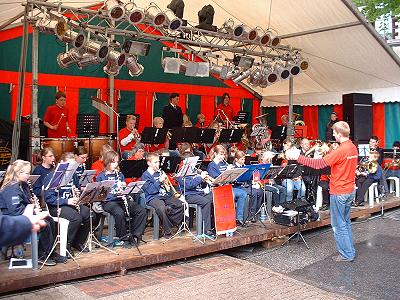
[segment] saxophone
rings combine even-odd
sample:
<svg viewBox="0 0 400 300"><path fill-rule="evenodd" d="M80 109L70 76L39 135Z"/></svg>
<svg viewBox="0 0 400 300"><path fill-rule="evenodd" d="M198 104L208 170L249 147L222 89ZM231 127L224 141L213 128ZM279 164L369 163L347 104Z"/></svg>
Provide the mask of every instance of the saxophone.
<svg viewBox="0 0 400 300"><path fill-rule="evenodd" d="M28 180L27 183L29 188L31 199L31 201L34 205L34 209L42 210L41 209L41 207L40 202L38 198L34 192L33 189L31 180Z"/></svg>

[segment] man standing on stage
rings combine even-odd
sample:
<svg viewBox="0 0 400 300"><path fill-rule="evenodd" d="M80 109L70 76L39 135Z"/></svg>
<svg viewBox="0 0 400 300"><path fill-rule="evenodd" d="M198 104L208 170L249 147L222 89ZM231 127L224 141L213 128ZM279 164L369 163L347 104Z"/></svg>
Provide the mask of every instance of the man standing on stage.
<svg viewBox="0 0 400 300"><path fill-rule="evenodd" d="M326 141L328 142L332 140L334 140L332 127L335 123L339 121L337 116L336 112L333 111L330 116L330 120L328 124L326 126Z"/></svg>
<svg viewBox="0 0 400 300"><path fill-rule="evenodd" d="M181 109L178 105L179 99L179 94L173 92L170 96L169 104L164 107L162 117L164 121L164 128L172 129L176 127L182 127L183 121L183 114ZM169 144L169 149L174 150L176 149L176 144L172 143Z"/></svg>
<svg viewBox="0 0 400 300"><path fill-rule="evenodd" d="M66 102L66 96L64 92L58 91L55 96L56 101L55 105L52 105L48 107L44 116L44 124L48 129L48 138L55 138L66 137L68 133L71 133L70 126L69 128L68 121L69 115L68 110L65 106Z"/></svg>
<svg viewBox="0 0 400 300"><path fill-rule="evenodd" d="M228 93L224 93L222 96L223 102L217 105L217 108L216 115L220 114L219 115L223 122L227 121L226 120L226 118L230 120L228 121L232 121L235 115L234 110L230 105L230 97Z"/></svg>
<svg viewBox="0 0 400 300"><path fill-rule="evenodd" d="M324 158L318 159L308 158L300 154L300 150L296 149L291 149L285 152L288 160L296 160L301 164L317 169L321 169L331 166L330 192L330 211L331 223L339 255L332 258L336 261L352 262L355 258L355 250L353 242L350 215L351 204L355 196L355 174L358 157L358 152L356 147L349 138L350 128L348 124L343 121L339 121L332 126L333 131L333 135L340 145L336 150L329 153Z"/></svg>

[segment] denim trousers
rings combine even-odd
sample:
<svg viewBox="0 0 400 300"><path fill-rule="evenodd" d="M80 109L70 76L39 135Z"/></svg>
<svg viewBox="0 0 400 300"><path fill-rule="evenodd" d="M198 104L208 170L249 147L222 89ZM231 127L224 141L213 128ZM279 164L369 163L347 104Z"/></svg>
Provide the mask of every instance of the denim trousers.
<svg viewBox="0 0 400 300"><path fill-rule="evenodd" d="M330 210L331 224L333 231L336 243L336 247L342 257L348 260L353 260L356 254L353 242L350 215L351 204L354 199L355 195L355 191L349 194L333 195L330 196Z"/></svg>
<svg viewBox="0 0 400 300"><path fill-rule="evenodd" d="M282 181L282 186L286 187L286 193L287 191L286 197L286 201L288 202L292 201L293 195L293 191L296 190L298 191L297 195L297 199L300 199L305 196L306 190L305 184L304 184L303 180L299 180L295 181L291 179L286 179Z"/></svg>
<svg viewBox="0 0 400 300"><path fill-rule="evenodd" d="M236 220L243 221L244 217L244 212L246 199L247 197L247 193L245 190L238 188L234 187L233 190L234 199L236 203Z"/></svg>

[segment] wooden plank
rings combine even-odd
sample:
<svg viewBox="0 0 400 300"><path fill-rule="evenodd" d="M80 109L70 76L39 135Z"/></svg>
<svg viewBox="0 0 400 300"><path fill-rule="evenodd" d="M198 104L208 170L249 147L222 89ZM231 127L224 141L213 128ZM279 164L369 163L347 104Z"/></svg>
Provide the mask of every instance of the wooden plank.
<svg viewBox="0 0 400 300"><path fill-rule="evenodd" d="M136 249L115 248L119 255L112 254L104 250L96 250L91 253L81 255L78 259L80 269L70 259L67 264L50 267L46 267L42 270L34 271L27 269L8 270L8 261L0 262L0 293L8 292L62 282L104 274L119 272L123 273L128 270L205 254L269 240L281 236L289 235L296 232L296 227L288 227L267 222L265 227L258 223L252 224L247 228L241 229L240 233L230 238L220 235L215 243L207 239L205 245L194 241L188 236L183 236L167 242L159 241L152 241L139 247L143 255L139 256ZM319 221L307 223L301 227L303 231L330 225L329 212L321 212ZM368 214L380 213L381 208L380 204L370 208L352 208L351 215L352 219ZM384 202L384 210L400 207L400 198L391 198ZM151 239L151 230L147 228L146 233L147 240Z"/></svg>

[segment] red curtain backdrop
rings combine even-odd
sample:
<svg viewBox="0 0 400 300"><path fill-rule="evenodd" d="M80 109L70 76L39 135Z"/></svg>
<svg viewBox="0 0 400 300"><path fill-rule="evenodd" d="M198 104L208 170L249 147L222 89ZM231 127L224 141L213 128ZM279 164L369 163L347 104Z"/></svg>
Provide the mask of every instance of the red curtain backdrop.
<svg viewBox="0 0 400 300"><path fill-rule="evenodd" d="M336 104L338 105L334 105L334 112L336 112L339 120L343 120L343 108L342 104Z"/></svg>
<svg viewBox="0 0 400 300"><path fill-rule="evenodd" d="M282 115L288 114L288 107L286 106L278 106L280 107L276 107L276 122L278 126L282 124L281 119Z"/></svg>
<svg viewBox="0 0 400 300"><path fill-rule="evenodd" d="M373 135L375 135L380 139L380 143L381 147L384 147L385 143L385 104L383 103L373 103L373 107L372 111L373 115L372 117L373 121Z"/></svg>
<svg viewBox="0 0 400 300"><path fill-rule="evenodd" d="M304 106L303 109L303 119L307 127L307 134L308 138L313 139L318 139L318 106Z"/></svg>
<svg viewBox="0 0 400 300"><path fill-rule="evenodd" d="M260 105L261 101L256 98L253 98L252 115L252 124L258 123L257 122L257 120L255 118L260 115ZM269 125L272 126L272 124Z"/></svg>
<svg viewBox="0 0 400 300"><path fill-rule="evenodd" d="M205 115L206 123L209 124L211 123L214 118L215 106L215 97L213 96L202 96L201 99L201 110L200 108L201 113Z"/></svg>

